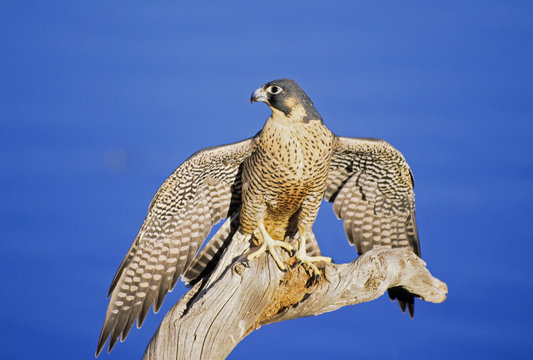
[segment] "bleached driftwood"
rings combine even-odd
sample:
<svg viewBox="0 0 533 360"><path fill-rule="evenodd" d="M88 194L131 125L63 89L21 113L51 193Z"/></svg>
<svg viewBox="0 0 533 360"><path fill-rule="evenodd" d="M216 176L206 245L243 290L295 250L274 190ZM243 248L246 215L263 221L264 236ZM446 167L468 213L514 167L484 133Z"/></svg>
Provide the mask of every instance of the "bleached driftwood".
<svg viewBox="0 0 533 360"><path fill-rule="evenodd" d="M166 315L145 351L143 360L170 359L224 359L241 340L251 332L266 324L333 311L341 307L374 300L382 295L390 287L401 286L426 301L438 303L445 300L447 289L446 284L433 277L425 267L425 262L406 249L375 248L349 264L327 264L324 270L326 279L322 278L316 283L310 285L309 276L301 265L290 269L286 272L281 272L270 255L266 254L249 262L243 261L250 245L234 240L225 252L214 272L205 280L196 284ZM286 262L292 261L287 254L283 254Z"/></svg>

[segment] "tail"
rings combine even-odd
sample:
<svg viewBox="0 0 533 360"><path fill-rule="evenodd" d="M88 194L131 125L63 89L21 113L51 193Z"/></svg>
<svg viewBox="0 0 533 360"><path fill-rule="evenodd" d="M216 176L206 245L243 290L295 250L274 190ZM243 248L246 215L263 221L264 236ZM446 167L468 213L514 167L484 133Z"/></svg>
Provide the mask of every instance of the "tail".
<svg viewBox="0 0 533 360"><path fill-rule="evenodd" d="M199 279L207 275L215 268L216 264L221 257L224 251L238 229L239 225L239 212L237 215L231 218L228 218L200 252L196 256L185 272L182 277L182 281L192 285Z"/></svg>

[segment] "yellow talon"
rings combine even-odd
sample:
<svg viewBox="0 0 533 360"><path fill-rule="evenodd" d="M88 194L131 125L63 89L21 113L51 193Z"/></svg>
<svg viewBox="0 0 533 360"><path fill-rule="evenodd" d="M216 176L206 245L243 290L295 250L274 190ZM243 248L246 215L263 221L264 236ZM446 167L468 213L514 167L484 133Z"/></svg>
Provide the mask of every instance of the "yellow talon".
<svg viewBox="0 0 533 360"><path fill-rule="evenodd" d="M269 252L280 269L280 270L285 271L286 269L285 265L284 265L277 248L282 248L287 251L292 253L294 251L293 247L289 244L283 241L278 240L274 240L268 233L264 227L262 220L259 224L259 230L261 234L262 239L262 243L258 250L254 251L252 254L248 255L248 261L258 257L267 251Z"/></svg>
<svg viewBox="0 0 533 360"><path fill-rule="evenodd" d="M298 249L295 255L298 262L306 266L310 272L312 276L321 277L322 273L314 263L317 262L322 262L331 263L332 259L330 257L320 256L308 256L306 252L306 233L302 232L300 235L300 239Z"/></svg>

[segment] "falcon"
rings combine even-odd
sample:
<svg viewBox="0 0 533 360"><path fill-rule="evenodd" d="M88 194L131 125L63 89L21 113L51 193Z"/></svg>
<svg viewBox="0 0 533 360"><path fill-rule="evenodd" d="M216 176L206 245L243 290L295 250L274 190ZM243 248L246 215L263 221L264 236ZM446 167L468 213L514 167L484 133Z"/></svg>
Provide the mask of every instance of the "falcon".
<svg viewBox="0 0 533 360"><path fill-rule="evenodd" d="M175 170L157 191L148 209L148 214L112 282L108 293L111 297L96 351L97 357L109 337L109 352L119 339L125 340L135 321L140 328L150 308L158 313L167 292L174 287L179 277L189 285L208 275L230 241L247 241L257 245L248 256L248 261L268 252L283 271L286 267L279 254L286 250L314 276L320 275L318 263L332 261L321 254L312 230L322 199L333 203L333 211L343 222L347 238L360 254L378 246L409 248L420 257L419 241L416 227L412 173L402 154L387 142L379 139L338 137L325 126L313 103L295 81L281 78L268 83L253 92L250 102L265 102L272 111L262 130L253 137L236 143L203 149L193 155ZM412 318L414 310L414 296L401 288L393 288L388 291L392 300L397 299L403 313L407 308ZM213 226L223 219L227 219L202 250L198 251Z"/></svg>

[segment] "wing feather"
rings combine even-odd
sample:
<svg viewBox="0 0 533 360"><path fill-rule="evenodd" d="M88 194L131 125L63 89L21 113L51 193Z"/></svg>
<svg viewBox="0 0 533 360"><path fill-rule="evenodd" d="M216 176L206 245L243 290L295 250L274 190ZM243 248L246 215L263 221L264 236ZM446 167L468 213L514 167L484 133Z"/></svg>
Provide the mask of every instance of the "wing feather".
<svg viewBox="0 0 533 360"><path fill-rule="evenodd" d="M413 190L414 184L411 171L402 154L387 142L377 139L338 137L332 158L328 182L324 197L328 201L333 202L333 209L337 217L343 220L345 232L350 243L355 246L359 255L377 246L408 247L420 257L420 249L415 217L414 194ZM410 294L404 294L400 291L394 291L389 294L398 300L402 309L408 308L412 316L414 297Z"/></svg>
<svg viewBox="0 0 533 360"><path fill-rule="evenodd" d="M110 337L109 351L120 337L122 341L126 338L135 320L140 328L152 304L155 313L159 309L167 292L173 288L178 279L190 265L203 242L214 224L238 211L241 199L241 182L242 162L252 153L254 137L234 144L204 149L194 154L174 171L159 189L150 204L148 214L136 238L115 275L108 293L111 297L97 348L96 355L100 353L108 337Z"/></svg>
<svg viewBox="0 0 533 360"><path fill-rule="evenodd" d="M412 176L408 165L400 152L383 140L375 139L352 138L338 137L332 160L325 196L326 201L333 202L333 209L338 218L343 220L347 236L351 244L356 246L359 253L363 253L376 246L411 247L415 253L420 254L414 214L414 197Z"/></svg>

